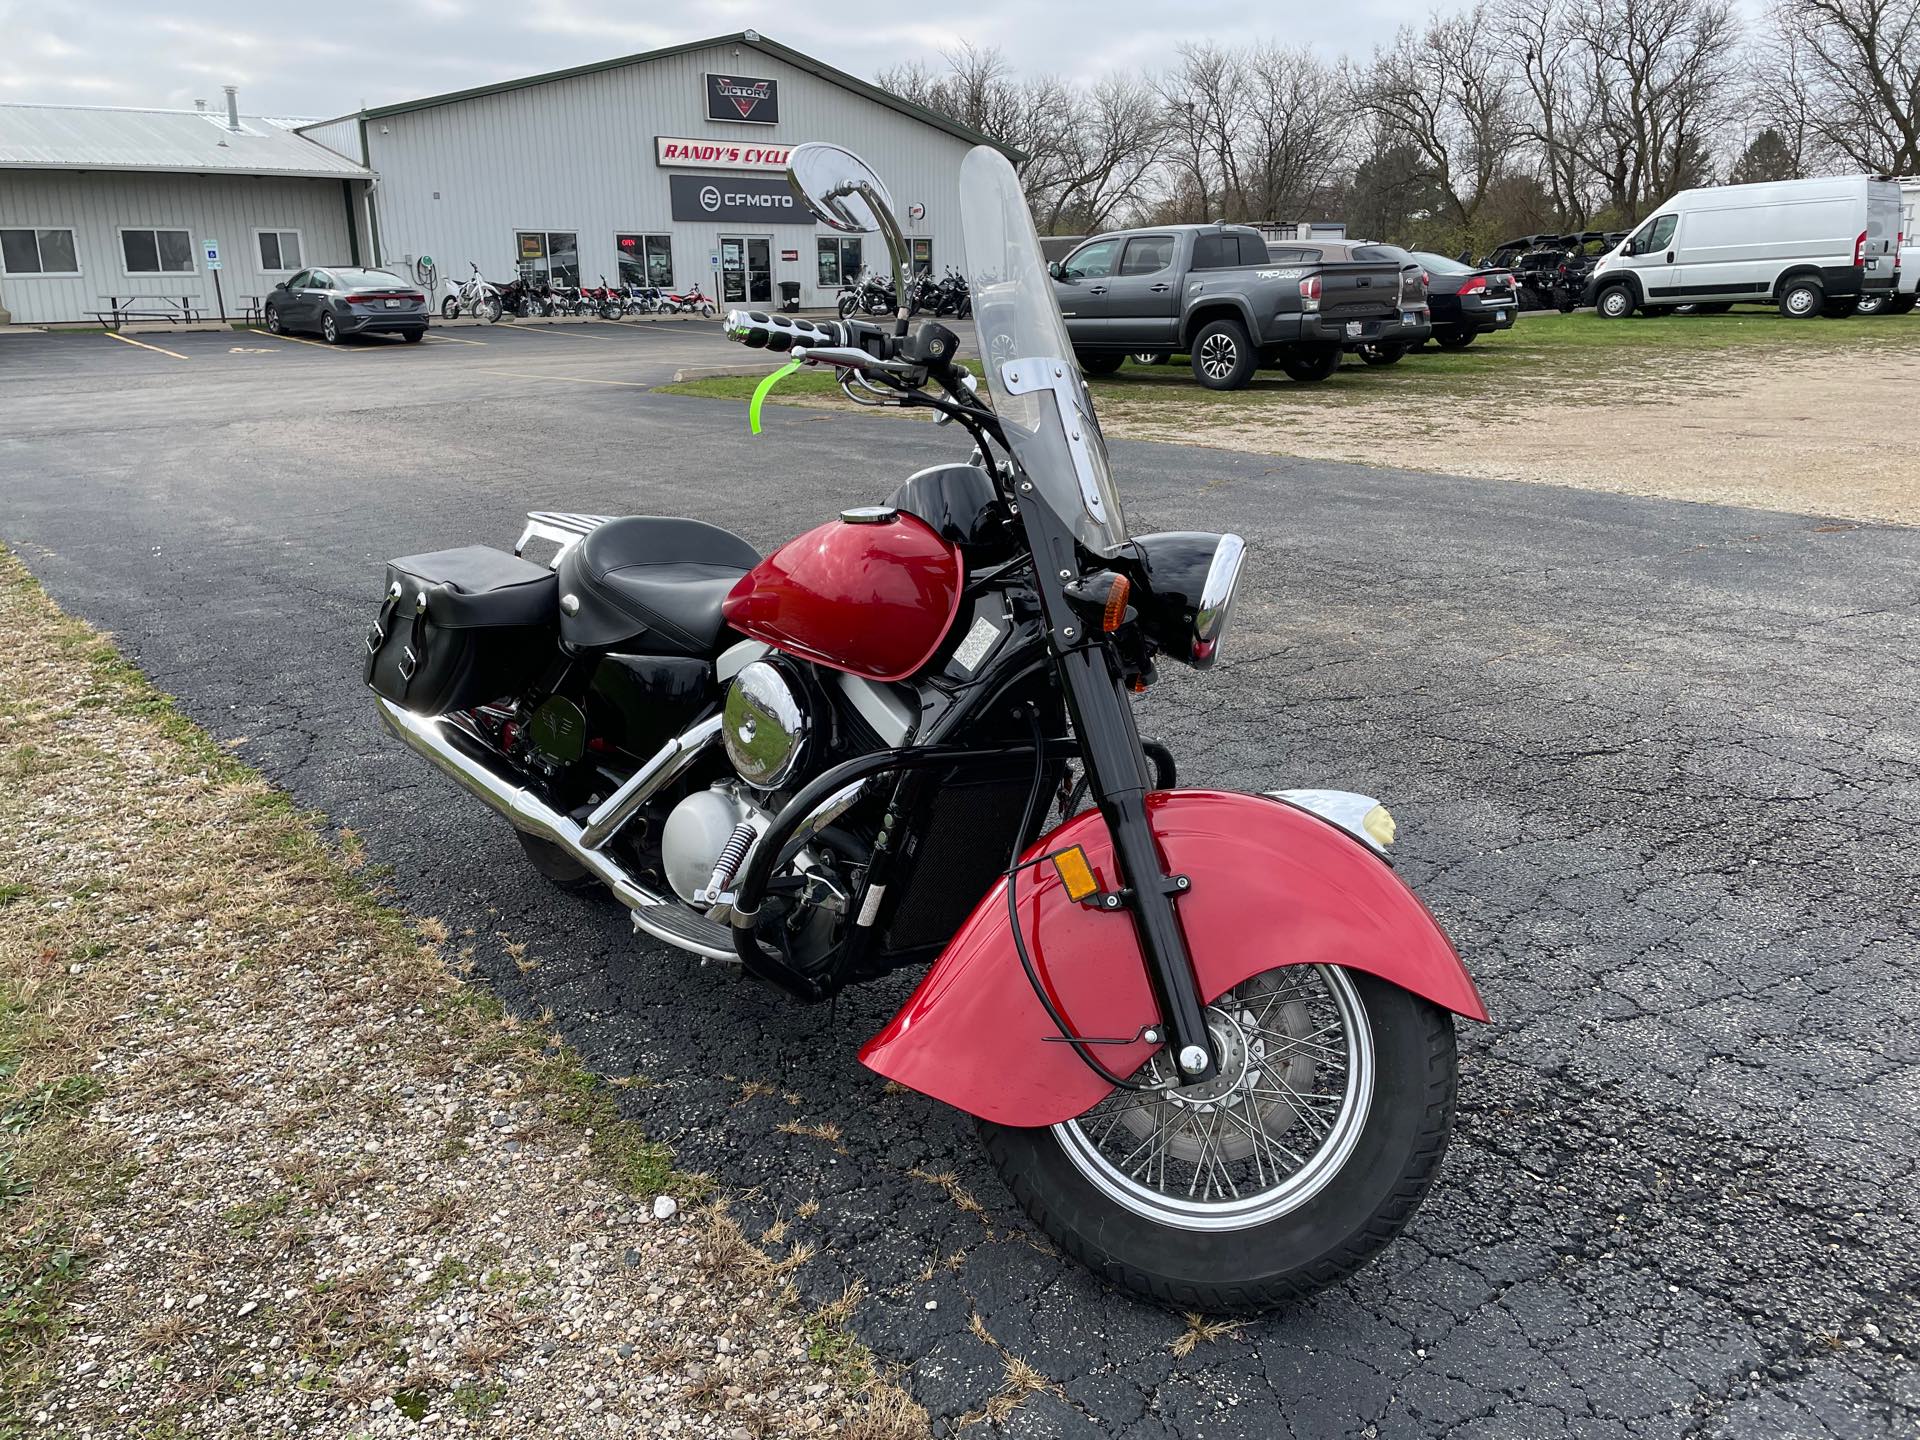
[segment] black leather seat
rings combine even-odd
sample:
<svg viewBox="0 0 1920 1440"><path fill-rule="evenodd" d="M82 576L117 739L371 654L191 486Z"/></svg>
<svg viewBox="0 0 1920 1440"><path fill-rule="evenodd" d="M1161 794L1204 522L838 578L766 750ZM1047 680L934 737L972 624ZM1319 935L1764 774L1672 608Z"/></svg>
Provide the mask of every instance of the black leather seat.
<svg viewBox="0 0 1920 1440"><path fill-rule="evenodd" d="M720 607L729 590L761 557L746 541L719 527L692 520L668 517L625 517L597 526L569 551L558 567L562 634L569 643L590 648L608 648L629 644L646 653L709 657L717 650L724 626ZM569 596L578 601L578 610L570 614Z"/></svg>

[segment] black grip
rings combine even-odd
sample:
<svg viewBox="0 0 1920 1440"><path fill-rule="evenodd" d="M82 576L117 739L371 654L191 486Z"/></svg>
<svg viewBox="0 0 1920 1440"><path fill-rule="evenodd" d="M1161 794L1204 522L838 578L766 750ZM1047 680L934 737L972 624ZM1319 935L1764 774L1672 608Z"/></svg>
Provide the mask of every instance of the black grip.
<svg viewBox="0 0 1920 1440"><path fill-rule="evenodd" d="M836 347L848 343L844 327L836 322L819 323L765 312L734 310L728 312L725 324L727 337L750 348L765 349L778 353L789 351L797 346Z"/></svg>

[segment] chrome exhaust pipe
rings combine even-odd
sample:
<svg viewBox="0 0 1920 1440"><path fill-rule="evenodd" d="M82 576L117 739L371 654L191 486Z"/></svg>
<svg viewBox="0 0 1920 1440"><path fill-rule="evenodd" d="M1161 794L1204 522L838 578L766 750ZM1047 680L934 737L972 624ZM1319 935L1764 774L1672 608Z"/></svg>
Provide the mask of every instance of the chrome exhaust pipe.
<svg viewBox="0 0 1920 1440"><path fill-rule="evenodd" d="M641 884L611 855L584 842L584 828L525 788L498 774L476 755L468 753L454 737L466 734L458 725L414 714L381 697L376 697L380 718L388 730L506 818L516 828L559 847L601 881L635 916L635 925L653 937L708 959L732 961L738 958L732 947L706 943L682 932L691 927L663 924L665 913L651 924L647 911L677 912L691 916L676 898L662 897ZM666 768L682 751L656 756L649 768ZM635 801L625 815L638 808Z"/></svg>

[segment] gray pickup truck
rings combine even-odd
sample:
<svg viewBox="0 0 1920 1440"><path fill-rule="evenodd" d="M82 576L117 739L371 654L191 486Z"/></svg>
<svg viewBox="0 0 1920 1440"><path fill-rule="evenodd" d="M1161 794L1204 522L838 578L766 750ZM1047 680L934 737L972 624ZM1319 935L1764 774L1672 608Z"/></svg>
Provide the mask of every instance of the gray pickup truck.
<svg viewBox="0 0 1920 1440"><path fill-rule="evenodd" d="M1062 313L1082 368L1091 375L1111 374L1131 355L1190 354L1195 378L1208 389L1236 389L1247 385L1259 367L1279 368L1297 381L1321 381L1335 373L1344 351L1419 344L1431 331L1424 293L1402 296L1402 268L1390 259L1306 262L1273 260L1264 237L1250 227L1217 224L1152 227L1095 236L1050 267Z"/></svg>

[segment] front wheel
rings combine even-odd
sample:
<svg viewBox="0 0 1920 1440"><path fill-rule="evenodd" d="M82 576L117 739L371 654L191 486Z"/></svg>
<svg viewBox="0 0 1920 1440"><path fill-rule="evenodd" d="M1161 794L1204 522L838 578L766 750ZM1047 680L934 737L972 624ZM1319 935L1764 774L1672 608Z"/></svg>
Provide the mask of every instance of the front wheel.
<svg viewBox="0 0 1920 1440"><path fill-rule="evenodd" d="M1106 376L1116 373L1123 365L1127 357L1123 354L1107 352L1080 352L1076 351L1076 361L1084 374L1092 376Z"/></svg>
<svg viewBox="0 0 1920 1440"><path fill-rule="evenodd" d="M1341 363L1342 351L1338 345L1299 346L1283 355L1279 363L1284 373L1298 383L1316 383L1326 380L1336 373Z"/></svg>
<svg viewBox="0 0 1920 1440"><path fill-rule="evenodd" d="M1602 289L1596 299L1595 310L1599 317L1609 319L1623 319L1632 315L1636 304L1634 293L1626 284L1615 284Z"/></svg>
<svg viewBox="0 0 1920 1440"><path fill-rule="evenodd" d="M1436 333L1435 339L1440 348L1448 350L1461 350L1471 345L1477 336L1475 331L1464 329L1451 329L1443 333Z"/></svg>
<svg viewBox="0 0 1920 1440"><path fill-rule="evenodd" d="M497 323L501 320L503 313L503 307L501 301L496 297L491 297L482 302L480 314L491 324Z"/></svg>
<svg viewBox="0 0 1920 1440"><path fill-rule="evenodd" d="M979 1123L988 1154L1030 1217L1064 1250L1108 1282L1172 1308L1207 1313L1263 1310L1290 1303L1356 1272L1406 1225L1438 1172L1450 1131L1458 1079L1452 1016L1421 998L1363 973L1323 965L1271 969L1226 992L1206 1012L1221 1066L1215 1080L1175 1090L1116 1090L1079 1117L1051 1127L1024 1129ZM1171 1074L1163 1052L1131 1077L1136 1084L1157 1084Z"/></svg>

